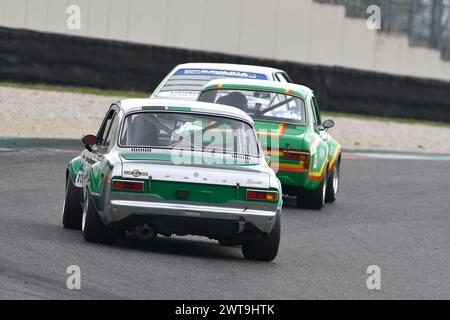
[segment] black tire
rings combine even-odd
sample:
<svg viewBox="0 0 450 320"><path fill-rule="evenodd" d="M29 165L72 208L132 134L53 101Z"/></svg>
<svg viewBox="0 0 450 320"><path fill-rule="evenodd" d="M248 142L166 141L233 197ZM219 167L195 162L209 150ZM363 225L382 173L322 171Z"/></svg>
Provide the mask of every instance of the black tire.
<svg viewBox="0 0 450 320"><path fill-rule="evenodd" d="M242 252L245 258L250 260L267 261L271 261L275 259L277 255L279 247L281 231L281 219L279 213L276 218L275 224L269 235L261 239L243 242L242 247Z"/></svg>
<svg viewBox="0 0 450 320"><path fill-rule="evenodd" d="M235 240L231 239L219 239L218 241L220 246L224 246L233 247L238 246L242 244L242 241Z"/></svg>
<svg viewBox="0 0 450 320"><path fill-rule="evenodd" d="M115 239L114 233L106 226L102 222L98 214L92 199L91 195L87 192L84 205L83 211L83 215L84 223L82 223L83 229L83 236L85 241L89 242L106 244L110 244L114 243Z"/></svg>
<svg viewBox="0 0 450 320"><path fill-rule="evenodd" d="M73 184L69 176L66 183L65 199L63 204L62 219L63 228L81 230L82 224L82 208L77 195L78 190Z"/></svg>
<svg viewBox="0 0 450 320"><path fill-rule="evenodd" d="M340 162L338 159L338 161L335 165L328 179L326 193L325 202L330 203L335 201L339 189L340 175Z"/></svg>
<svg viewBox="0 0 450 320"><path fill-rule="evenodd" d="M319 210L323 208L325 201L326 196L327 178L327 173L325 173L322 180L317 188L313 190L309 190L301 188L298 190L297 199L297 207L301 208Z"/></svg>

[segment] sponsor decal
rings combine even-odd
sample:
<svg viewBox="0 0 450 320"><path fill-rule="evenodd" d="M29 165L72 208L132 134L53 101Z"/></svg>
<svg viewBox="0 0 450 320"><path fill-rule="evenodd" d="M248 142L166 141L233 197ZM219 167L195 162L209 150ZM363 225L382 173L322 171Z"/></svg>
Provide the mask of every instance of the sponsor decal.
<svg viewBox="0 0 450 320"><path fill-rule="evenodd" d="M140 172L140 171L136 169L132 171L124 171L125 176L126 175L130 175L137 178L138 177L142 176L146 177L148 176L148 172Z"/></svg>
<svg viewBox="0 0 450 320"><path fill-rule="evenodd" d="M263 181L262 180L258 180L248 179L247 182L247 184L252 185L262 185L263 183Z"/></svg>
<svg viewBox="0 0 450 320"><path fill-rule="evenodd" d="M264 74L248 72L234 71L225 70L207 69L181 69L176 71L175 75L186 75L209 76L225 77L238 78L255 79L264 80L268 80L268 77Z"/></svg>

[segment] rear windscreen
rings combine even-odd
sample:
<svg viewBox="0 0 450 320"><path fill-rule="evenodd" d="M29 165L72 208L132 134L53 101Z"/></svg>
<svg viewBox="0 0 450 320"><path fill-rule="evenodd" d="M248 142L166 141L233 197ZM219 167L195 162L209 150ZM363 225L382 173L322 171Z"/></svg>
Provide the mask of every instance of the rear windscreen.
<svg viewBox="0 0 450 320"><path fill-rule="evenodd" d="M206 83L207 83L211 80L222 78L240 78L247 79L268 80L268 76L258 73L225 70L209 69L180 69L175 72L162 87L156 96L161 97L182 97L196 99Z"/></svg>

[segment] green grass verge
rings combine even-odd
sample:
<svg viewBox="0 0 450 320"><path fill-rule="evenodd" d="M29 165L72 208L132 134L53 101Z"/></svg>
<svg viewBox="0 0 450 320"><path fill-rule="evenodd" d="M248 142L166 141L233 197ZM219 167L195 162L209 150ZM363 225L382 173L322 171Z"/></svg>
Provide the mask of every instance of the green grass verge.
<svg viewBox="0 0 450 320"><path fill-rule="evenodd" d="M80 87L64 86L44 84L30 84L20 83L4 82L0 82L0 87L5 87L25 89L41 90L48 91L67 92L89 94L105 96L113 96L135 98L146 98L150 96L150 93L141 92L137 91L132 91L109 89L101 89L86 87Z"/></svg>

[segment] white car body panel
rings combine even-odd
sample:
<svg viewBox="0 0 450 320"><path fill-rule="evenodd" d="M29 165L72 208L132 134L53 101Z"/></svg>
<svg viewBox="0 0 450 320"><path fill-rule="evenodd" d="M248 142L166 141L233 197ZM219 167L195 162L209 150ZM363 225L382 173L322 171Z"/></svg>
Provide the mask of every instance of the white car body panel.
<svg viewBox="0 0 450 320"><path fill-rule="evenodd" d="M150 98L165 98L189 100L192 101L197 99L200 92L197 90L183 90L180 82L180 90L165 91L161 91L163 87L167 84L169 80L174 81L174 88L176 88L176 80L171 80L174 75L181 70L193 70L193 74L200 76L201 74L208 75L214 74L215 78L231 78L254 79L258 75L262 75L266 77L266 79L259 78L262 80L280 81L277 77L277 73L282 73L285 78L287 75L283 70L267 67L248 65L231 64L211 63L188 63L186 64L181 64L175 67L163 80L154 91ZM201 87L212 79L205 80Z"/></svg>

